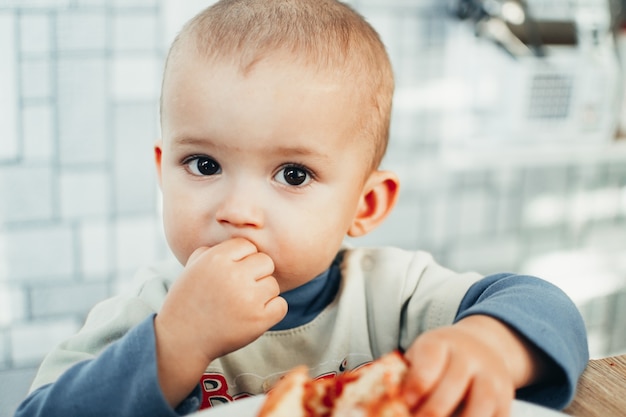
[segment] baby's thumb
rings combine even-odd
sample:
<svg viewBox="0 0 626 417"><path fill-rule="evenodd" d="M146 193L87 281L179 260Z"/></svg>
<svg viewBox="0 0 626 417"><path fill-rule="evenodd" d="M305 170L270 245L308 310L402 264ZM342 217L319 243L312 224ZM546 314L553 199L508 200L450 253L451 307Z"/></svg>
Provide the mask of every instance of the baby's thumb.
<svg viewBox="0 0 626 417"><path fill-rule="evenodd" d="M286 316L288 309L288 303L284 298L280 296L276 296L268 301L265 306L268 317L268 319L272 322L270 327L271 327L278 323Z"/></svg>
<svg viewBox="0 0 626 417"><path fill-rule="evenodd" d="M210 248L207 247L199 247L190 255L186 263L186 267L191 265L199 259L202 255L204 253Z"/></svg>

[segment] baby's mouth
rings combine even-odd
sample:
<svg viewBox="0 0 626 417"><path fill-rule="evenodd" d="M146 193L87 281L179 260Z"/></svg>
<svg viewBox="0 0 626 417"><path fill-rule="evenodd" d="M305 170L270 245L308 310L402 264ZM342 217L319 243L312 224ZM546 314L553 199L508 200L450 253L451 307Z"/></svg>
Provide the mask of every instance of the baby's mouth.
<svg viewBox="0 0 626 417"><path fill-rule="evenodd" d="M262 252L262 247L258 244L256 240L242 234L234 234L222 239L220 239L210 243L206 246L211 247L216 246L224 242L235 239L243 239L253 244L257 249L257 251Z"/></svg>

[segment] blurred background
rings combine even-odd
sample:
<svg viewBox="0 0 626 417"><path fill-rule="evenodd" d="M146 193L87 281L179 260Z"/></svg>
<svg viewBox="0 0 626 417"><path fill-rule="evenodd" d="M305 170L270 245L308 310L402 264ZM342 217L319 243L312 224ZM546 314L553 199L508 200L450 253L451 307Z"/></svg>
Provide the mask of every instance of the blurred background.
<svg viewBox="0 0 626 417"><path fill-rule="evenodd" d="M508 271L537 274L559 285L576 301L588 327L592 357L626 352L626 177L626 0L355 0L349 2L373 24L389 49L397 79L390 147L383 165L399 173L403 186L398 207L381 229L351 244L393 245L432 252L440 263L457 270L475 270L485 274ZM0 0L0 416L10 416L25 394L41 359L54 345L77 331L90 308L97 302L124 289L139 266L170 256L164 241L159 213L159 197L152 160L152 146L158 135L158 100L162 66L167 47L185 20L213 1L131 0Z"/></svg>

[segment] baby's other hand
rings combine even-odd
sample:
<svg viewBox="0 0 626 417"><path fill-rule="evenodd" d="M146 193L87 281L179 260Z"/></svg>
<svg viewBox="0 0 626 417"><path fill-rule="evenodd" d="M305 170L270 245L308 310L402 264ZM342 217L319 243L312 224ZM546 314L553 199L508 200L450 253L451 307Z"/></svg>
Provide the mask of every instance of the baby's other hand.
<svg viewBox="0 0 626 417"><path fill-rule="evenodd" d="M508 417L515 392L515 384L503 352L489 343L491 338L483 338L481 333L474 330L480 327L480 320L495 320L485 316L471 316L452 326L435 329L419 336L406 353L409 369L404 386L406 399L410 406L414 416L445 417L451 416L472 417ZM466 327L461 324L466 321L479 325Z"/></svg>
<svg viewBox="0 0 626 417"><path fill-rule="evenodd" d="M155 318L155 329L160 383L167 397L168 385L189 386L171 399L182 400L197 383L206 366L214 359L249 344L284 317L287 311L286 301L280 296L278 283L273 276L274 264L269 256L258 251L254 244L244 238L235 238L209 248L205 247L199 248L191 255L181 275L170 289L161 310Z"/></svg>

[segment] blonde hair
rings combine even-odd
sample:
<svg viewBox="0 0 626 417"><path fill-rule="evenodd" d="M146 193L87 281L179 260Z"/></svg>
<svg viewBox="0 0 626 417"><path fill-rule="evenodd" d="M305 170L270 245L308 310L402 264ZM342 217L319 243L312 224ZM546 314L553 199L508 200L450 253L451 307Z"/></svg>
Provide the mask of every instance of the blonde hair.
<svg viewBox="0 0 626 417"><path fill-rule="evenodd" d="M335 0L222 0L202 11L187 23L172 44L166 61L164 83L167 77L168 65L174 65L176 54L190 51L184 45L192 45L193 51L210 60L229 60L237 65L244 74L252 70L256 63L279 51L289 53L295 63L303 64L314 70L340 77L343 83L351 83L364 98L361 102L362 109L354 108L360 112L360 127L373 145L372 168L376 168L384 156L388 141L392 99L394 84L392 69L386 50L378 34L361 15L347 5Z"/></svg>

